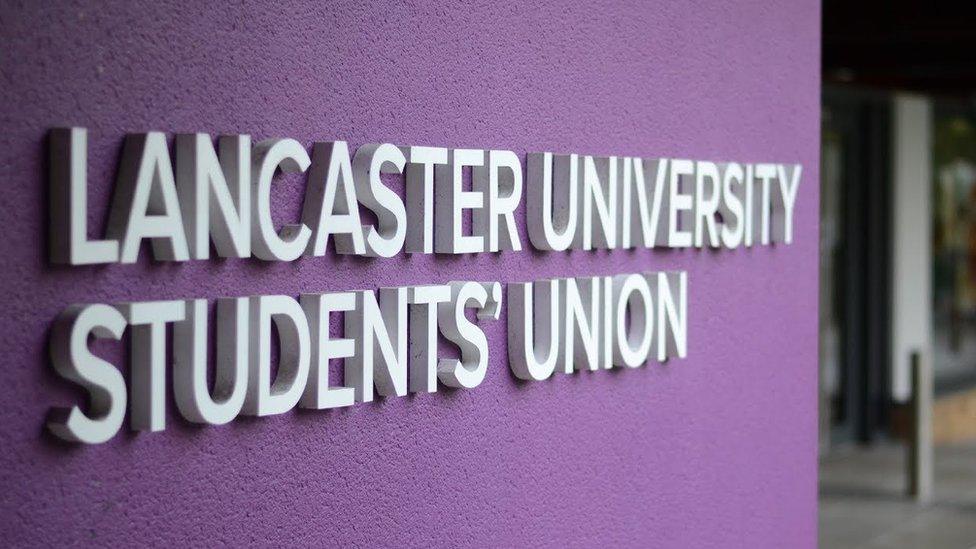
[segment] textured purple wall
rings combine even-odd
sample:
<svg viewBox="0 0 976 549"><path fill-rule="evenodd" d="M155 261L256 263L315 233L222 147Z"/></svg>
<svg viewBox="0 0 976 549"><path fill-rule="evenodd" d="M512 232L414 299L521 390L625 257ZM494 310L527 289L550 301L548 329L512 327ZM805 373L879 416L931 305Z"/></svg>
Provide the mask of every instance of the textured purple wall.
<svg viewBox="0 0 976 549"><path fill-rule="evenodd" d="M2 44L0 195L2 207L2 410L0 414L0 535L7 544L170 544L533 545L627 545L677 547L811 547L815 545L819 4L816 0L673 1L601 7L579 0L550 1L547 6L390 2L388 6L336 5L297 0L245 7L185 7L173 2L120 2L114 7L62 2L59 8L5 2L0 21ZM249 133L257 139L282 135L303 141L345 139L354 146L370 142L649 156L666 155L719 160L798 162L804 165L793 246L722 252L511 253L460 258L406 256L380 261L326 257L279 265L239 260L62 269L46 264L44 138L49 127L81 125L90 128L91 222L100 232L124 133L151 130ZM388 400L330 413L299 412L205 429L187 424L170 405L165 433L135 435L127 432L98 447L75 447L59 443L42 429L47 407L75 403L83 395L53 374L45 354L49 323L68 303L322 291L491 277L502 281L680 268L689 271L689 358L625 372L564 376L534 384L517 384L507 369L504 320L485 324L493 347L488 378L475 390ZM282 215L298 211L302 181L296 179L282 191Z"/></svg>

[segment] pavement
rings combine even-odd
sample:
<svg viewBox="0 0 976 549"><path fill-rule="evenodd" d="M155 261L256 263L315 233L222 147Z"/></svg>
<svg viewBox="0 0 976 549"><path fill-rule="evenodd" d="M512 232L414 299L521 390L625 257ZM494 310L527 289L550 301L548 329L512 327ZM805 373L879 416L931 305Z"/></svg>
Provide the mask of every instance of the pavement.
<svg viewBox="0 0 976 549"><path fill-rule="evenodd" d="M923 549L976 549L976 442L935 448L934 496L931 504L918 505L905 496L905 447L895 443L885 443L867 447L846 447L832 450L820 460L819 542L821 548L840 549L918 548Z"/></svg>

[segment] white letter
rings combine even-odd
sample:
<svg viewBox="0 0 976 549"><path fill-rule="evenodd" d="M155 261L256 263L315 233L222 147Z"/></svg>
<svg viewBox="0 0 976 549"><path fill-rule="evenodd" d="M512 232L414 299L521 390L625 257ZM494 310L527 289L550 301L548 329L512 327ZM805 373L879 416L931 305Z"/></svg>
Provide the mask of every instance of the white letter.
<svg viewBox="0 0 976 549"><path fill-rule="evenodd" d="M755 238L760 228L754 222L755 212L761 209L761 197L755 194L754 189L754 166L751 164L746 164L744 185L745 189L745 201L744 242L746 247L752 247Z"/></svg>
<svg viewBox="0 0 976 549"><path fill-rule="evenodd" d="M761 183L761 226L760 228L761 242L764 246L770 244L771 229L770 216L771 194L771 186L772 180L776 178L776 166L771 164L757 164L755 167L755 176Z"/></svg>
<svg viewBox="0 0 976 549"><path fill-rule="evenodd" d="M174 325L174 360L173 377L175 400L178 408L184 417L191 422L218 425L228 423L239 414L243 405L247 386L249 337L248 330L248 298L221 298L217 300L216 320L217 324L215 380L212 394L208 387L207 373L209 332L208 327L208 304L206 299L186 300L186 319Z"/></svg>
<svg viewBox="0 0 976 549"><path fill-rule="evenodd" d="M183 321L185 314L184 301L168 301L137 302L118 305L131 327L131 429L155 432L165 429L166 335L166 323Z"/></svg>
<svg viewBox="0 0 976 549"><path fill-rule="evenodd" d="M696 183L694 201L695 220L694 237L694 246L701 248L704 244L704 234L703 227L707 228L708 240L708 245L714 248L720 245L718 230L716 224L715 214L718 210L721 196L721 190L719 186L719 172L716 163L699 161L696 165ZM705 180L710 180L710 191L706 199Z"/></svg>
<svg viewBox="0 0 976 549"><path fill-rule="evenodd" d="M615 344L613 348L614 364L631 368L639 367L645 363L650 353L653 336L653 319L651 290L645 277L637 274L615 276L613 281L614 289L613 301L615 314L613 331ZM630 319L628 328L628 309ZM638 298L641 303L635 303Z"/></svg>
<svg viewBox="0 0 976 549"><path fill-rule="evenodd" d="M476 307L478 318L484 318L491 315L487 311L496 306L501 294L500 283L490 283L492 289L490 295L484 284L476 282L451 282L452 298L450 302L438 304L440 315L439 321L441 331L446 339L456 345L460 351L460 359L440 359L438 367L438 378L448 387L472 389L478 386L483 380L487 371L489 347L486 336L479 326L466 318L464 309ZM497 300L493 306L488 303L493 300Z"/></svg>
<svg viewBox="0 0 976 549"><path fill-rule="evenodd" d="M311 234L310 228L303 223L284 225L280 232L276 232L271 215L270 200L271 184L278 169L284 173L303 173L309 168L310 160L307 152L301 144L292 139L270 139L255 144L252 157L254 178L252 204L254 209L252 217L252 238L253 254L260 259L268 261L292 261L301 256L307 245Z"/></svg>
<svg viewBox="0 0 976 549"><path fill-rule="evenodd" d="M613 156L608 158L583 156L583 191L580 195L582 230L577 231L574 243L586 251L594 248L607 249L616 249L617 209L617 158ZM600 234L594 238L594 228L599 222ZM605 175L601 182L601 174Z"/></svg>
<svg viewBox="0 0 976 549"><path fill-rule="evenodd" d="M249 364L248 388L242 413L257 416L264 416L286 413L294 407L302 395L308 376L310 360L310 337L308 323L302 308L293 297L281 295L251 297L250 336L257 348L251 352ZM277 329L279 344L278 372L272 383L271 376L271 353L272 321Z"/></svg>
<svg viewBox="0 0 976 549"><path fill-rule="evenodd" d="M250 137L246 135L220 137L220 158L219 162L209 135L199 133L195 134L180 134L176 136L176 180L183 220L191 255L194 259L208 259L211 237L219 257L250 257L251 249L251 189L250 161L251 145Z"/></svg>
<svg viewBox="0 0 976 549"><path fill-rule="evenodd" d="M664 272L656 273L656 285L654 281L655 273L647 275L654 287L654 292L657 297L657 320L658 360L662 362L671 357L685 358L687 353L687 272ZM677 301L672 290L677 284Z"/></svg>
<svg viewBox="0 0 976 549"><path fill-rule="evenodd" d="M178 261L187 261L189 256L170 158L165 135L159 132L150 132L145 134L133 134L126 137L107 233L111 238L122 239L120 258L121 263L134 263L137 259L143 238L150 238L154 256L157 260Z"/></svg>
<svg viewBox="0 0 976 549"><path fill-rule="evenodd" d="M358 201L347 144L343 140L332 143L314 143L313 148L313 160L302 215L303 222L314 229L314 236L305 255L324 256L330 235L334 236L336 253L366 255L358 206ZM339 199L339 186L341 180L342 186L342 193Z"/></svg>
<svg viewBox="0 0 976 549"><path fill-rule="evenodd" d="M524 380L543 380L551 376L557 363L560 345L559 325L560 303L559 280L545 280L532 283L509 283L508 288L508 343L510 368L517 377Z"/></svg>
<svg viewBox="0 0 976 549"><path fill-rule="evenodd" d="M405 247L407 253L433 253L434 249L434 182L435 166L448 164L448 152L446 148L434 147L414 146L409 149L409 163L406 168L406 197L407 229Z"/></svg>
<svg viewBox="0 0 976 549"><path fill-rule="evenodd" d="M741 165L733 162L725 165L722 178L722 201L719 208L722 219L721 239L724 246L729 249L734 249L741 245L745 231L743 204L745 190L743 169Z"/></svg>
<svg viewBox="0 0 976 549"><path fill-rule="evenodd" d="M413 392L437 392L438 304L451 301L451 287L447 285L430 285L409 288L408 298L410 303L409 322L410 339L409 390Z"/></svg>
<svg viewBox="0 0 976 549"><path fill-rule="evenodd" d="M552 153L532 153L528 154L526 191L527 197L527 222L530 241L537 250L566 251L573 243L577 230L578 186L578 158L575 154L553 157ZM557 203L554 187L558 187L560 197Z"/></svg>
<svg viewBox="0 0 976 549"><path fill-rule="evenodd" d="M359 147L353 159L352 166L357 196L362 205L374 213L377 219L376 226L362 226L366 247L366 255L373 257L392 257L402 250L405 238L407 221L405 208L400 196L384 185L381 178L382 173L403 173L406 160L400 149L391 144L372 144Z"/></svg>
<svg viewBox="0 0 976 549"><path fill-rule="evenodd" d="M777 165L777 176L778 184L773 192L776 199L772 206L772 237L774 241L788 244L792 244L793 228L793 215L802 166L797 164L793 166L791 177L787 178L785 165Z"/></svg>
<svg viewBox="0 0 976 549"><path fill-rule="evenodd" d="M93 444L105 442L117 433L123 422L126 406L126 387L124 378L116 367L91 353L88 347L88 337L120 339L126 326L125 319L115 308L101 304L89 305L72 305L59 315L53 326L50 344L50 352L55 370L63 377L84 387L90 394L90 411L86 414L77 405L70 408L52 407L46 422L50 431L63 440Z"/></svg>
<svg viewBox="0 0 976 549"><path fill-rule="evenodd" d="M662 158L655 161L655 184L652 204L650 225L653 231L654 238L652 242L645 242L646 247L668 246L669 239L670 211L670 194L667 183L669 159ZM662 215L669 220L661 221ZM645 166L652 161L644 161Z"/></svg>
<svg viewBox="0 0 976 549"><path fill-rule="evenodd" d="M407 340L407 293L406 288L380 288L379 304L375 293L369 290L356 292L356 307L352 314L345 314L345 334L354 334L356 345L354 357L345 361L345 384L355 387L355 398L357 402L372 402L374 386L382 396L404 396L407 391L407 358L406 354ZM383 368L377 368L375 364L378 354Z"/></svg>
<svg viewBox="0 0 976 549"><path fill-rule="evenodd" d="M59 128L50 131L50 179L51 183L50 204L51 240L51 261L57 264L79 265L88 264L111 263L118 261L118 242L114 240L87 240L87 137L85 128Z"/></svg>
<svg viewBox="0 0 976 549"><path fill-rule="evenodd" d="M475 149L455 149L450 152L450 165L437 167L437 197L435 203L435 249L437 253L456 254L479 253L484 251L484 235L463 235L463 210L476 210L484 207L484 195L480 192L463 191L463 171L465 167L484 166L484 151Z"/></svg>
<svg viewBox="0 0 976 549"><path fill-rule="evenodd" d="M475 234L488 235L487 250L493 252L504 250L521 251L521 246L515 222L514 213L520 204L522 192L522 169L520 160L514 152L502 150L490 150L488 154L488 168L473 168L474 189L487 197L487 207L473 211L473 225ZM498 235L503 226L505 235ZM504 189L504 195L499 191ZM504 218L504 224L499 222Z"/></svg>
<svg viewBox="0 0 976 549"><path fill-rule="evenodd" d="M669 212L668 246L674 248L688 247L692 245L692 234L690 230L693 221L691 212L693 205L692 195L681 194L681 188L686 180L690 179L694 171L694 165L693 161L675 159L670 162L671 166L669 183L669 195L668 200Z"/></svg>
<svg viewBox="0 0 976 549"><path fill-rule="evenodd" d="M354 389L348 386L336 387L329 387L329 363L331 359L347 359L355 355L355 343L353 339L346 338L330 339L330 313L354 311L356 303L356 294L352 292L319 294L303 294L300 300L309 324L312 341L310 371L303 395L300 401L300 407L310 409L324 409L351 406L354 402Z"/></svg>
<svg viewBox="0 0 976 549"><path fill-rule="evenodd" d="M609 333L608 327L601 327L601 307L600 277L588 277L579 279L569 278L560 281L565 303L565 312L561 315L562 331L561 361L564 365L564 373L571 374L576 369L582 370L584 364L589 370L594 371L600 369L600 348L601 330Z"/></svg>

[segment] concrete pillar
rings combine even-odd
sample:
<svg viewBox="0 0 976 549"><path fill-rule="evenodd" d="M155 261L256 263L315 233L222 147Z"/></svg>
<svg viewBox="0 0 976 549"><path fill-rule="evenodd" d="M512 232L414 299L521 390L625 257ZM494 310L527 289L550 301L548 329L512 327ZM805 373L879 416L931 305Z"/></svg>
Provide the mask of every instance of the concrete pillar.
<svg viewBox="0 0 976 549"><path fill-rule="evenodd" d="M931 237L932 118L931 103L927 98L905 95L896 95L893 107L893 163L892 334L892 394L895 400L910 403L912 412L911 436L909 441L907 470L909 494L922 504L931 500L933 471L932 428L932 352L931 276L932 264Z"/></svg>
<svg viewBox="0 0 976 549"><path fill-rule="evenodd" d="M931 288L932 254L931 245L932 213L931 201L932 141L932 117L930 100L923 97L899 94L893 99L893 152L892 283L891 320L892 396L896 401L907 402L911 396L911 354L920 351L924 361L931 356L932 339Z"/></svg>

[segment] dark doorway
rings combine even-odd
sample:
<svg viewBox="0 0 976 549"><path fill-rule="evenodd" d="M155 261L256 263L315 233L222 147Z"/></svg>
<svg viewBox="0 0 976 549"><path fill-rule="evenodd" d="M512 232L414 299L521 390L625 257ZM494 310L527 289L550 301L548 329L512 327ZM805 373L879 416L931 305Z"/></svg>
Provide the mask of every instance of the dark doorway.
<svg viewBox="0 0 976 549"><path fill-rule="evenodd" d="M890 247L890 100L880 95L849 89L825 89L823 98L821 259L821 351L822 421L829 429L831 442L854 441L867 443L887 429L890 391L890 299L889 295Z"/></svg>

